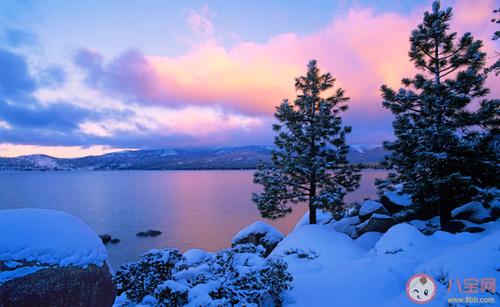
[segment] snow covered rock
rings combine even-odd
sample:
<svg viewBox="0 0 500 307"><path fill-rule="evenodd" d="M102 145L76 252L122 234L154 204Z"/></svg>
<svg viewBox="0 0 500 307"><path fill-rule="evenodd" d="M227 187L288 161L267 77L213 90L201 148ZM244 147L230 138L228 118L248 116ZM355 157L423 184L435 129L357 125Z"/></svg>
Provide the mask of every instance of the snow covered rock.
<svg viewBox="0 0 500 307"><path fill-rule="evenodd" d="M381 237L375 245L375 250L377 254L395 254L401 252L414 252L424 250L427 242L426 238L418 229L411 225L406 223L402 223L393 226Z"/></svg>
<svg viewBox="0 0 500 307"><path fill-rule="evenodd" d="M401 191L401 187L397 187L395 191L385 191L382 195L380 199L381 202L387 210L392 213L395 213L412 206L411 196L407 194L403 194Z"/></svg>
<svg viewBox="0 0 500 307"><path fill-rule="evenodd" d="M374 213L369 219L362 223L356 226L356 231L355 236L358 237L363 234L367 232L384 232L396 223L391 216L380 214Z"/></svg>
<svg viewBox="0 0 500 307"><path fill-rule="evenodd" d="M244 244L251 243L255 245L260 245L264 247L266 251L265 250L264 256L268 256L276 246L285 236L275 228L261 221L257 221L243 229L235 235L231 242L233 247L240 244Z"/></svg>
<svg viewBox="0 0 500 307"><path fill-rule="evenodd" d="M426 235L430 235L440 229L439 218L437 216L433 218L428 220L417 220L419 219L412 220L408 223L415 227L419 230L424 234Z"/></svg>
<svg viewBox="0 0 500 307"><path fill-rule="evenodd" d="M365 200L361 206L359 210L359 217L361 221L366 221L372 214L376 213L385 215L389 215L389 213L383 205L379 202L371 200Z"/></svg>
<svg viewBox="0 0 500 307"><path fill-rule="evenodd" d="M471 222L463 220L452 220L441 229L443 230L451 233L468 232L475 233L484 231L484 228L477 225Z"/></svg>
<svg viewBox="0 0 500 307"><path fill-rule="evenodd" d="M75 217L59 211L42 209L16 209L0 211L0 277L0 306L27 306L43 304L49 306L111 306L115 297L110 271L106 262L107 252L101 240L90 227Z"/></svg>
<svg viewBox="0 0 500 307"><path fill-rule="evenodd" d="M333 226L331 227L337 231L338 231L348 235L352 237L355 235L356 229L356 225L360 224L360 220L358 216L354 216L352 217L345 217L339 220L334 220L327 225L329 225Z"/></svg>
<svg viewBox="0 0 500 307"><path fill-rule="evenodd" d="M452 210L452 218L457 219L466 220L475 223L483 223L489 221L493 219L488 209L484 207L482 203L477 201L473 201Z"/></svg>

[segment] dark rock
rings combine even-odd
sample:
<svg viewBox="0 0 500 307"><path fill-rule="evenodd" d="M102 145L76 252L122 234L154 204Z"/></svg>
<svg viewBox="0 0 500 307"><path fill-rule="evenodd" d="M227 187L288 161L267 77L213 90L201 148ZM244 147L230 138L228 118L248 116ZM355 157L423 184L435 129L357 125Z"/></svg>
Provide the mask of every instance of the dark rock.
<svg viewBox="0 0 500 307"><path fill-rule="evenodd" d="M397 223L394 220L391 216L379 214L373 214L369 219L362 223L357 226L356 227L355 237L359 237L361 235L367 232L384 232Z"/></svg>
<svg viewBox="0 0 500 307"><path fill-rule="evenodd" d="M445 231L452 233L466 232L475 233L481 232L485 230L484 228L480 227L473 223L467 221L459 220L452 220L441 229Z"/></svg>
<svg viewBox="0 0 500 307"><path fill-rule="evenodd" d="M115 299L115 293L109 269L106 263L101 266L91 264L85 268L73 266L63 267L53 266L49 266L33 273L9 280L0 284L0 306L4 307L35 306L96 306L101 307L112 306Z"/></svg>
<svg viewBox="0 0 500 307"><path fill-rule="evenodd" d="M467 232L474 233L483 232L485 229L481 227L473 226L474 227L469 227L465 228L466 233Z"/></svg>
<svg viewBox="0 0 500 307"><path fill-rule="evenodd" d="M493 207L492 205L491 210L491 216L493 220L495 220L499 218L500 218L500 208L499 206L495 206Z"/></svg>
<svg viewBox="0 0 500 307"><path fill-rule="evenodd" d="M162 232L158 230L154 230L150 229L150 230L140 232L135 235L141 237L146 237L150 236L152 237L157 236L161 234L162 234Z"/></svg>
<svg viewBox="0 0 500 307"><path fill-rule="evenodd" d="M110 243L115 244L119 243L120 241L120 239L116 238L114 238L110 240Z"/></svg>
<svg viewBox="0 0 500 307"><path fill-rule="evenodd" d="M441 230L453 233L463 232L466 227L465 223L461 221L451 221L445 225L442 228L441 226Z"/></svg>
<svg viewBox="0 0 500 307"><path fill-rule="evenodd" d="M111 237L109 234L102 234L104 235L99 235L99 236L104 244L106 244L110 242L112 238Z"/></svg>

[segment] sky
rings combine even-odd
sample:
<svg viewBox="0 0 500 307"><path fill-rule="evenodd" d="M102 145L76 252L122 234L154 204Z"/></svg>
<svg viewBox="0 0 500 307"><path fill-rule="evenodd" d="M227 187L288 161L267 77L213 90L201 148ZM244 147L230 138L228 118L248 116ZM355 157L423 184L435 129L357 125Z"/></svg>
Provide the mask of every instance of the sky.
<svg viewBox="0 0 500 307"><path fill-rule="evenodd" d="M410 32L421 22L423 12L430 9L431 1L362 0L316 1L146 1L132 0L124 1L0 0L0 156L14 156L39 153L60 157L73 157L98 154L127 149L261 145L272 145L273 133L271 128L275 108L284 98L295 98L294 78L304 74L308 60L316 58L321 69L332 73L337 80L335 86L344 88L351 100L343 122L353 127L348 139L349 144L379 144L392 138L392 114L381 107L380 86L386 84L398 89L401 78L415 74L414 68L407 58ZM468 31L483 41L489 64L495 62L494 50L500 50L499 43L491 41L491 36L498 26L489 22L498 3L493 0L443 0L443 6L452 6L455 13L451 29L461 34ZM499 77L490 76L487 82L493 98L500 93Z"/></svg>

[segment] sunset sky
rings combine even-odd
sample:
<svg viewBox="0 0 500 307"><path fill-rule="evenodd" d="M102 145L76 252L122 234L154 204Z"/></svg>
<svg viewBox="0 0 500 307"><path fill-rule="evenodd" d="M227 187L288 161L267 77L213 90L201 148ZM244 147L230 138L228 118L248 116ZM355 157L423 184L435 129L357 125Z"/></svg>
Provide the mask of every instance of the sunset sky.
<svg viewBox="0 0 500 307"><path fill-rule="evenodd" d="M346 1L207 1L26 1L1 1L0 9L0 156L42 153L60 157L73 157L125 149L207 146L270 145L273 138L271 127L274 108L284 98L294 98L294 78L304 73L308 59L317 59L321 68L332 73L351 99L349 111L345 115L345 123L353 126L353 132L347 140L352 144L378 144L392 137L392 115L381 107L380 86L385 83L398 88L401 78L415 73L407 58L409 33L421 20L423 12L430 9L430 1ZM489 63L495 62L494 50L500 50L500 43L491 41L492 33L499 27L489 22L498 3L492 0L443 1L443 6L453 6L455 14L451 29L461 34L469 30L475 37L483 40ZM493 96L498 97L500 92L500 78L491 76L487 81Z"/></svg>

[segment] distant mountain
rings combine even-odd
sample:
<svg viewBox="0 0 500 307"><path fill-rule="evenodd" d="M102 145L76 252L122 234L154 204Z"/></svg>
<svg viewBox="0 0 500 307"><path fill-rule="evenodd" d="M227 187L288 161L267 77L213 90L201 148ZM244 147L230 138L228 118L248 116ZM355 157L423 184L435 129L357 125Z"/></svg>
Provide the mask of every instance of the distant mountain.
<svg viewBox="0 0 500 307"><path fill-rule="evenodd" d="M254 169L260 160L269 160L272 147L266 146L244 146L239 147L206 148L200 149L167 149L124 151L97 156L90 156L79 158L56 158L45 155L31 155L12 158L0 158L0 171L36 171L59 170L165 170L202 169ZM347 158L352 163L375 164L381 161L385 153L381 146L371 145L352 146Z"/></svg>

